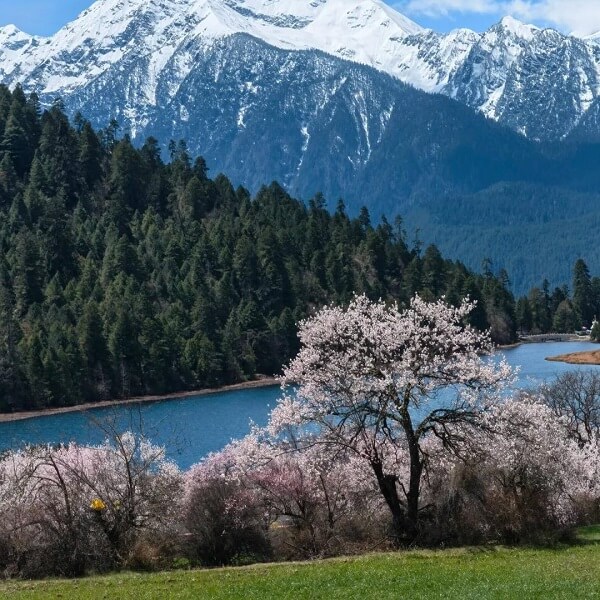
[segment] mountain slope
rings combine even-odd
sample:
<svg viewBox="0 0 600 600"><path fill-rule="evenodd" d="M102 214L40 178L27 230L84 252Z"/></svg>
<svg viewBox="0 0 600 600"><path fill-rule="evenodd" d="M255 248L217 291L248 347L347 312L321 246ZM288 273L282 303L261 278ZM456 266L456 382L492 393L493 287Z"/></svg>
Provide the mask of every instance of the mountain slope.
<svg viewBox="0 0 600 600"><path fill-rule="evenodd" d="M553 285L566 284L571 285L571 267L578 258L584 258L588 265L600 265L600 248L597 243L597 232L600 227L600 196L596 193L575 192L556 187L521 183L499 183L477 193L436 199L424 206L412 206L404 215L405 222L412 228L418 228L424 243L435 242L445 254L460 257L469 268L480 269L484 258L491 258L494 269L505 268L509 274L513 290L525 294L532 286L541 284L545 278Z"/></svg>
<svg viewBox="0 0 600 600"><path fill-rule="evenodd" d="M11 26L0 29L0 81L12 86L19 82L47 97L67 95L88 86L118 63L125 70L132 64L144 64L143 72L131 73L145 84L127 108L128 126L144 124L149 107L156 105L159 80L170 77L172 94L194 66L189 47L210 47L227 37L241 32L284 50L316 49L338 57L371 66L425 91L443 93L532 138L543 140L561 139L572 132L600 92L600 46L594 36L582 39L527 25L508 17L482 34L462 29L443 35L422 28L379 0L162 0L100 0L51 38L30 37Z"/></svg>
<svg viewBox="0 0 600 600"><path fill-rule="evenodd" d="M498 242L512 225L495 223L499 211L483 214L481 226L489 228L489 237L475 237L470 218L479 202L512 207L508 214L520 214L520 235L529 235L530 247L541 247L559 231L580 231L582 219L594 222L600 186L598 146L566 145L548 150L501 125L505 123L533 138L576 136L578 142L597 139L595 60L600 51L598 44L530 27L507 18L482 36L462 29L445 36L422 30L378 0L320 0L297 2L278 0L101 0L51 38L33 38L10 26L0 30L0 81L38 91L47 105L59 94L71 116L80 112L98 128L115 118L137 143L153 134L165 148L170 139L186 139L191 153L205 156L211 172L225 171L235 182L256 191L263 183L278 179L292 193L306 200L321 190L333 207L342 196L353 214L366 204L374 217L404 214L409 227L420 226L428 237L450 251L460 246L459 257L476 267L485 255L500 265L510 265L514 278L528 288L539 266L532 252L524 256L514 239L506 249ZM560 242L557 261L540 274L559 284L570 279L569 266L580 256L586 256L590 240L571 235ZM566 207L577 192L585 193L589 209L575 224L569 212L551 212L546 222L537 220L546 199ZM459 100L414 89L399 79ZM532 187L537 202L523 201ZM495 123L470 107L500 122ZM322 46L327 53L309 47Z"/></svg>
<svg viewBox="0 0 600 600"><path fill-rule="evenodd" d="M149 106L143 121L135 122L131 135L140 142L149 133L160 140L185 139L192 154L203 154L212 170L221 170L253 190L272 178L282 182L291 191L306 199L320 190L333 201L342 195L354 212L365 202L364 189L375 195L369 201L374 213L402 211L416 192L438 184L441 190L471 192L499 180L537 177L545 163L535 145L441 96L425 94L375 70L313 51L282 51L241 33L223 39L210 46L189 44L186 49L195 66L178 85L175 94L171 77L160 78L155 86L158 108ZM93 125L106 125L108 115L127 122L131 100L143 96L145 83L142 74L148 69L147 58L129 63L127 71L113 67L88 86L65 97L66 109L92 116ZM167 63L165 73L174 72Z"/></svg>

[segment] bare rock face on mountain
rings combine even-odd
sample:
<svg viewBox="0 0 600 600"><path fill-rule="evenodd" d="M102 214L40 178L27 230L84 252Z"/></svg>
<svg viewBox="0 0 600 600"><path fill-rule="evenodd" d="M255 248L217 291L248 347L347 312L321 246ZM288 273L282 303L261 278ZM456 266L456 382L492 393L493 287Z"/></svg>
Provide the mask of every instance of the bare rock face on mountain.
<svg viewBox="0 0 600 600"><path fill-rule="evenodd" d="M234 34L244 34L281 50L294 51L319 50L336 57L375 68L421 90L445 94L535 140L559 140L574 130L600 92L600 46L596 37L582 39L530 26L508 17L482 34L460 29L443 36L423 28L378 0L100 0L51 38L31 37L12 26L0 28L0 80L10 85L19 82L40 92L44 100L59 95L65 99L92 86L98 94L98 79L117 72L127 75L127 88L121 95L127 98L120 117L134 133L146 129L150 113L161 103L160 90L165 88L172 98L197 67L197 53L213 49ZM118 94L120 90L104 89L105 95Z"/></svg>

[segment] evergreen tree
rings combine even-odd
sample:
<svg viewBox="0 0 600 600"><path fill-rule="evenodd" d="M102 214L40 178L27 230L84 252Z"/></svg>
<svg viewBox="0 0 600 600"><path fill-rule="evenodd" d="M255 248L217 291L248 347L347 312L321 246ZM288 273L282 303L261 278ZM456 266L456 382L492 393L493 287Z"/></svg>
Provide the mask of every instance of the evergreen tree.
<svg viewBox="0 0 600 600"><path fill-rule="evenodd" d="M574 268L573 285L573 306L579 321L584 325L590 327L594 318L595 311L591 280L588 268L585 262L580 258L575 264Z"/></svg>
<svg viewBox="0 0 600 600"><path fill-rule="evenodd" d="M78 161L82 177L83 177L89 189L93 189L100 180L102 176L103 151L101 142L90 124L87 120L83 125L79 137L79 144Z"/></svg>
<svg viewBox="0 0 600 600"><path fill-rule="evenodd" d="M533 314L528 297L523 297L518 300L516 310L517 326L522 334L531 332L533 325Z"/></svg>
<svg viewBox="0 0 600 600"><path fill-rule="evenodd" d="M443 292L446 286L445 279L445 265L441 254L435 245L432 245L427 248L423 257L423 286L430 291L434 298L439 297Z"/></svg>
<svg viewBox="0 0 600 600"><path fill-rule="evenodd" d="M12 204L13 199L17 192L19 182L17 173L15 169L13 160L9 152L3 152L0 162L0 209L5 209Z"/></svg>
<svg viewBox="0 0 600 600"><path fill-rule="evenodd" d="M25 108L24 103L14 98L5 126L0 147L11 159L17 173L20 177L24 177L28 169L33 156L34 145L28 137L25 121Z"/></svg>
<svg viewBox="0 0 600 600"><path fill-rule="evenodd" d="M15 307L17 314L23 315L32 304L43 302L43 291L44 275L42 259L37 238L32 232L23 228L14 238L15 248L13 262L14 263L13 272L15 300Z"/></svg>
<svg viewBox="0 0 600 600"><path fill-rule="evenodd" d="M574 333L580 326L580 322L577 314L571 302L567 299L565 299L559 305L553 319L553 328L556 333Z"/></svg>

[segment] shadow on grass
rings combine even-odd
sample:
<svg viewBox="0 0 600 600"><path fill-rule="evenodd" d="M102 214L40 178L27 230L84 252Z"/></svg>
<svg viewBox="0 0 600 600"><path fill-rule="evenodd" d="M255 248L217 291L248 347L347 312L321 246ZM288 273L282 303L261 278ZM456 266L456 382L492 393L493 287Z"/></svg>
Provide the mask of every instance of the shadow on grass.
<svg viewBox="0 0 600 600"><path fill-rule="evenodd" d="M418 547L401 550L399 552L405 551L409 554L411 550L417 551L432 552L459 551L466 554L476 554L493 553L502 549L517 550L539 550L560 551L575 547L590 546L600 546L600 524L566 530L558 534L541 535L527 540L484 543L480 545L451 545L440 547Z"/></svg>
<svg viewBox="0 0 600 600"><path fill-rule="evenodd" d="M600 544L600 524L596 525L592 525L577 529L574 543L577 545L593 545Z"/></svg>
<svg viewBox="0 0 600 600"><path fill-rule="evenodd" d="M567 530L557 537L551 537L547 539L540 539L533 542L505 546L514 549L524 548L543 550L545 549L555 551L566 550L573 547L594 546L600 546L600 524L581 527L571 530Z"/></svg>

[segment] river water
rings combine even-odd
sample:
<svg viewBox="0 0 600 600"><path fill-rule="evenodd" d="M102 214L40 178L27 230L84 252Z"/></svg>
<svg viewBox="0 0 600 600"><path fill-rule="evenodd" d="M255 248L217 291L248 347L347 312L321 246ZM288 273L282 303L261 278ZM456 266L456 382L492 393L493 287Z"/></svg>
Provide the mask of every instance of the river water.
<svg viewBox="0 0 600 600"><path fill-rule="evenodd" d="M274 407L280 394L279 387L268 387L217 393L210 395L99 409L47 416L9 423L0 423L0 450L18 447L27 444L56 443L74 441L87 444L98 444L107 436L97 424L108 421L120 429L142 430L153 442L166 446L168 455L183 468L189 467L210 452L219 450L231 440L246 435L249 431L251 422L261 425L266 424L270 410ZM545 357L588 350L591 344L584 342L525 344L501 353L513 367L519 368L517 388L534 387L564 372L575 369L592 369L600 367L583 367L546 361Z"/></svg>

